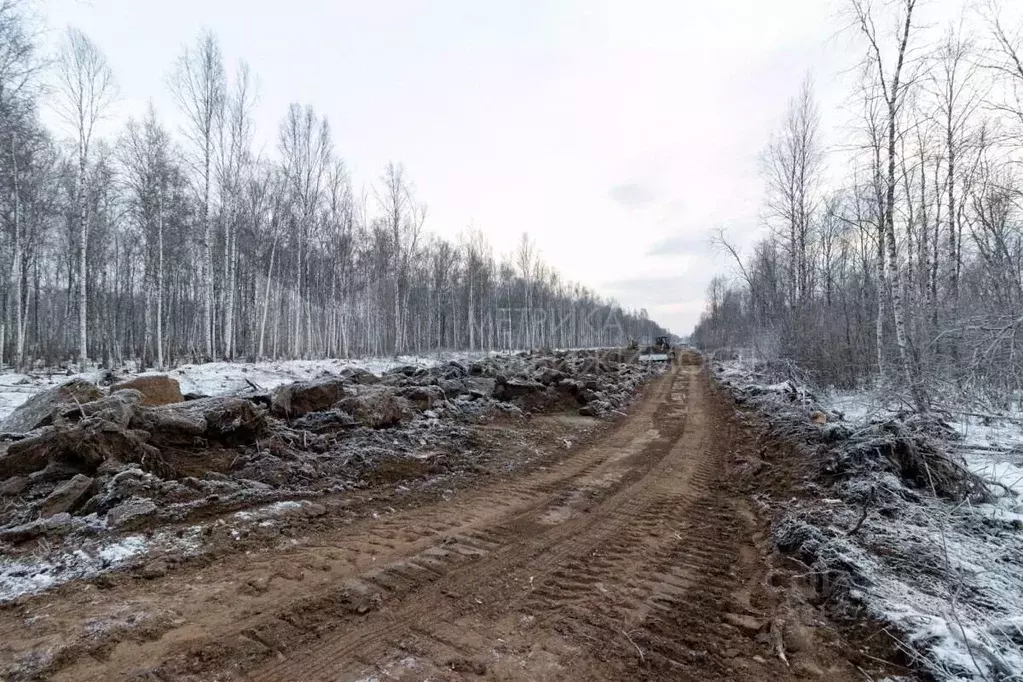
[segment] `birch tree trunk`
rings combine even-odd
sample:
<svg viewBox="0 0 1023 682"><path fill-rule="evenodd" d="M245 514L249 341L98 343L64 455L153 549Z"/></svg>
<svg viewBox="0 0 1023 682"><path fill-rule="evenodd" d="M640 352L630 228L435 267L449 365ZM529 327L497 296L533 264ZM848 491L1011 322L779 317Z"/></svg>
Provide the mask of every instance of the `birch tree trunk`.
<svg viewBox="0 0 1023 682"><path fill-rule="evenodd" d="M211 360L214 355L214 341L213 318L214 296L213 281L214 259L212 225L210 218L210 203L212 136L207 135L204 142L203 153L203 187L202 196L203 252L201 274L203 297L203 340L206 357Z"/></svg>
<svg viewBox="0 0 1023 682"><path fill-rule="evenodd" d="M77 204L79 232L78 285L78 324L79 359L80 369L84 372L88 363L87 332L87 239L88 235L87 222L86 151L84 143L79 144L79 158Z"/></svg>
<svg viewBox="0 0 1023 682"><path fill-rule="evenodd" d="M901 266L898 258L894 224L895 206L898 123L899 109L905 97L905 85L902 80L912 23L912 17L916 0L902 0L906 16L900 20L896 59L889 83L869 7L856 0L853 3L862 32L870 44L874 68L877 70L878 82L884 96L887 158L881 239L881 247L886 248L891 275L889 288L900 367L908 388L911 392L915 407L922 412L929 408L907 329L907 314L904 297L905 289Z"/></svg>
<svg viewBox="0 0 1023 682"><path fill-rule="evenodd" d="M270 254L266 280L266 285L263 300L262 312L259 333L259 338L257 356L260 360L264 358L264 344L266 325L269 311L271 287L273 279L274 258L276 253L277 239L275 235Z"/></svg>
<svg viewBox="0 0 1023 682"><path fill-rule="evenodd" d="M200 247L200 270L199 275L202 306L202 325L201 342L207 358L213 358L215 350L214 321L214 255L210 200L212 164L216 134L221 123L225 99L225 75L219 44L211 33L205 31L198 38L193 48L187 48L177 62L175 72L171 80L172 90L187 119L189 138L198 157L202 232Z"/></svg>
<svg viewBox="0 0 1023 682"><path fill-rule="evenodd" d="M87 168L90 144L94 126L103 116L114 95L113 76L103 55L91 40L80 31L68 28L58 61L58 69L60 80L60 114L76 133L78 154L77 183L77 211L79 247L78 260L78 332L79 362L84 371L88 361L87 311L88 305L87 249L88 243L88 189Z"/></svg>
<svg viewBox="0 0 1023 682"><path fill-rule="evenodd" d="M11 274L14 280L13 284L15 303L14 307L16 319L16 349L14 357L15 369L21 369L24 363L25 323L22 311L23 303L23 266L20 192L17 156L17 142L16 133L12 133L11 140L12 173L13 181L13 225L14 229L13 240L13 260Z"/></svg>
<svg viewBox="0 0 1023 682"><path fill-rule="evenodd" d="M230 265L226 284L227 290L227 300L225 314L225 334L226 356L228 360L234 360L234 327L235 309L236 279L238 258L237 235L232 230L230 244Z"/></svg>
<svg viewBox="0 0 1023 682"><path fill-rule="evenodd" d="M156 302L156 360L157 368L162 370L164 366L163 350L164 346L163 333L163 306L164 284L164 241L163 237L164 225L163 196L162 185L158 193L157 218L157 247L158 257L156 277L157 281Z"/></svg>
<svg viewBox="0 0 1023 682"><path fill-rule="evenodd" d="M294 298L293 302L294 306L293 335L292 356L297 359L300 355L302 351L303 334L302 333L302 284L303 262L303 240L299 240L297 248L297 252L296 275L293 290L294 294Z"/></svg>

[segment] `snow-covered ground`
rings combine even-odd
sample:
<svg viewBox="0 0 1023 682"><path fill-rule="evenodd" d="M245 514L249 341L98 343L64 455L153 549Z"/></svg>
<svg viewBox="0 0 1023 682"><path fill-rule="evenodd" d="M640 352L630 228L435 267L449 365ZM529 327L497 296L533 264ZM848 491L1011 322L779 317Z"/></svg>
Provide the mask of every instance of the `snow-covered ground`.
<svg viewBox="0 0 1023 682"><path fill-rule="evenodd" d="M845 420L853 423L866 421L875 416L890 413L888 406L869 392L856 392L848 391L838 392L832 391L826 397L825 402L830 408L842 414Z"/></svg>
<svg viewBox="0 0 1023 682"><path fill-rule="evenodd" d="M282 384L307 380L326 375L339 373L346 368L359 368L378 374L397 366L410 365L426 367L434 365L441 361L440 357L401 356L393 358L299 360L249 363L219 362L183 365L165 373L178 380L183 393L198 393L206 395L216 395L245 389L250 381L263 389L272 389ZM160 374L160 372L148 372L144 374ZM447 360L456 357L448 354Z"/></svg>
<svg viewBox="0 0 1023 682"><path fill-rule="evenodd" d="M4 418L32 396L40 391L68 380L70 377L63 375L48 376L44 374L35 376L11 372L0 373L0 419Z"/></svg>

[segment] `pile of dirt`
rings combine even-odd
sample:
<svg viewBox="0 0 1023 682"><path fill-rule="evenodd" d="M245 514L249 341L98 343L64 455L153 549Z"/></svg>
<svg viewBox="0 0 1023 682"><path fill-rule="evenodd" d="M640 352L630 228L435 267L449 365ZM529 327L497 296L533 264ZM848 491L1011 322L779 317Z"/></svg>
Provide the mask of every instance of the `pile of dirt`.
<svg viewBox="0 0 1023 682"><path fill-rule="evenodd" d="M732 362L714 365L715 376L761 441L741 472L759 503L776 514L772 537L779 552L792 559L803 577L808 578L817 602L827 606L834 619L852 626L874 618L883 639L898 637L893 643L907 666L934 679L1013 679L1023 671L1023 653L1014 624L1020 618L1019 585L1023 585L1023 570L1016 561L1023 553L1023 534L1018 515L998 507L991 487L955 455L956 431L938 416L894 413L850 423L841 413L828 408L820 393L800 380L781 375L776 367ZM786 491L784 499L771 497L774 489ZM986 567L992 560L998 564L994 573ZM788 486L772 485L783 478Z"/></svg>
<svg viewBox="0 0 1023 682"><path fill-rule="evenodd" d="M643 366L625 353L567 350L495 356L472 362L453 361L428 368L400 366L379 376L352 368L265 391L253 383L247 390L229 395L183 397L175 379L164 376L146 376L102 387L77 379L34 396L0 425L0 541L17 544L42 536L61 536L76 532L97 533L175 522L264 503L334 493L398 478L439 475L472 454L477 436L472 425L497 419L527 418L530 413L570 411L604 417L621 410L644 380L664 369Z"/></svg>
<svg viewBox="0 0 1023 682"><path fill-rule="evenodd" d="M638 386L653 374L662 373L666 367L637 362L636 354L628 351L585 350L568 352L519 354L510 358L493 358L471 365L469 384L484 387L497 399L508 403L528 412L549 412L575 409L585 416L607 416L617 411L631 400Z"/></svg>
<svg viewBox="0 0 1023 682"><path fill-rule="evenodd" d="M853 425L846 421L842 413L827 407L817 391L802 380L787 378L779 381L778 366L764 363L742 367L732 362L727 368L721 364L714 365L718 383L727 390L736 404L769 416L767 428L772 436L809 451L807 460L814 463L813 477L834 486L846 481L889 474L900 480L902 485L955 501L969 500L976 502L988 501L990 495L986 484L969 470L948 444L959 437L955 430L937 415L905 413L873 419L869 423Z"/></svg>

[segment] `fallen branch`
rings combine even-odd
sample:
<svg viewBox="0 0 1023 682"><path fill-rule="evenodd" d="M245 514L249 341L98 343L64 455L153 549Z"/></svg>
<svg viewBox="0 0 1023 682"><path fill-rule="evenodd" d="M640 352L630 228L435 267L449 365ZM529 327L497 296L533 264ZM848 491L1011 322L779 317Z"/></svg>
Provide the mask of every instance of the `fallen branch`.
<svg viewBox="0 0 1023 682"><path fill-rule="evenodd" d="M964 625L959 615L956 603L959 591L963 585L960 575L955 591L949 584L949 607L969 656L981 679L986 680L988 679L976 658ZM943 515L939 520L939 534L944 562L944 567L947 578L951 580L953 576L952 564L949 554L945 525L947 520ZM932 474L925 460L924 465L932 491L936 496ZM949 633L955 633L955 629L949 624Z"/></svg>
<svg viewBox="0 0 1023 682"><path fill-rule="evenodd" d="M635 648L640 658L641 662L645 662L645 658L644 654L642 650L630 636L625 630L619 630L623 635Z"/></svg>
<svg viewBox="0 0 1023 682"><path fill-rule="evenodd" d="M862 512L860 517L852 529L847 532L847 537L850 537L858 532L868 516L869 506L874 500L876 493L876 487L871 485L869 494L865 498L863 502Z"/></svg>
<svg viewBox="0 0 1023 682"><path fill-rule="evenodd" d="M1000 481L993 479L982 478L981 480L986 484L990 486L996 486L1002 488L1006 494L1011 497L1018 497L1017 491L1010 487Z"/></svg>

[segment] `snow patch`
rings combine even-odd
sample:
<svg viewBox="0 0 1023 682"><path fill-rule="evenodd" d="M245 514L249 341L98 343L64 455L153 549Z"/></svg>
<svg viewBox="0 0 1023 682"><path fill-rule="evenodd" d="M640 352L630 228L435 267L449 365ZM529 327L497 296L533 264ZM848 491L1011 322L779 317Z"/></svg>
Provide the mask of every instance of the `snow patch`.
<svg viewBox="0 0 1023 682"><path fill-rule="evenodd" d="M99 558L108 565L115 565L123 562L145 552L147 548L147 544L145 540L142 536L136 535L124 538L120 541L102 548L98 553Z"/></svg>
<svg viewBox="0 0 1023 682"><path fill-rule="evenodd" d="M246 389L249 381L265 389L272 389L284 384L314 379L322 376L338 374L345 369L356 368L379 374L398 366L407 365L427 367L437 364L440 359L411 356L401 356L394 358L299 360L274 362L240 363L220 362L184 365L166 373L179 381L183 393L197 393L205 395L216 395ZM148 372L144 374L158 374L158 372Z"/></svg>
<svg viewBox="0 0 1023 682"><path fill-rule="evenodd" d="M293 512L302 510L307 507L311 506L311 503L304 501L280 501L275 503L251 509L236 512L233 516L235 519L243 521L252 521L266 519L284 515Z"/></svg>
<svg viewBox="0 0 1023 682"><path fill-rule="evenodd" d="M90 579L106 571L140 563L145 557L158 552L172 552L185 556L194 555L201 550L201 526L194 526L184 530L180 537L174 532L164 531L154 534L148 541L143 535L132 535L105 542L87 541L79 547L18 558L0 557L0 603L5 603L23 596L40 593L76 579ZM82 543L80 539L75 539L76 544Z"/></svg>

